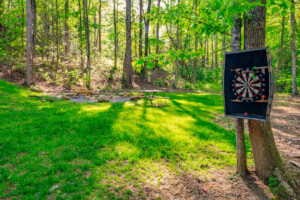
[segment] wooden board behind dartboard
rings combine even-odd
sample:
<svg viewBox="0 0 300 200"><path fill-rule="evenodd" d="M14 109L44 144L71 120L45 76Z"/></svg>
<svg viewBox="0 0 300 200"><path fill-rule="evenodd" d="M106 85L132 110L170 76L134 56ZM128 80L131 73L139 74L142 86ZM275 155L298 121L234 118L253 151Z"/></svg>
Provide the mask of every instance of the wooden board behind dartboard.
<svg viewBox="0 0 300 200"><path fill-rule="evenodd" d="M231 117L250 119L265 121L269 120L273 96L273 73L271 63L269 47L244 51L225 53L225 64L223 78L223 91L225 115Z"/></svg>

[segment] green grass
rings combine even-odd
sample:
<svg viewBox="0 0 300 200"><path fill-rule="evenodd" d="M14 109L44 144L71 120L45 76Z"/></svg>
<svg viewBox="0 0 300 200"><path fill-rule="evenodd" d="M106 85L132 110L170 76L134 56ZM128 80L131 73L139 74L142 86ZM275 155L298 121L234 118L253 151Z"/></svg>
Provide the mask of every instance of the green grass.
<svg viewBox="0 0 300 200"><path fill-rule="evenodd" d="M210 82L203 81L201 82L197 82L196 86L195 88L202 91L206 91L216 93L222 93L222 89L223 85L222 80L216 80L218 81Z"/></svg>
<svg viewBox="0 0 300 200"><path fill-rule="evenodd" d="M278 92L282 93L293 94L293 91L292 76L290 72L287 74L285 74L281 76L280 75L278 79L277 86ZM296 79L297 84L298 88L299 91L300 83L300 76L297 76Z"/></svg>
<svg viewBox="0 0 300 200"><path fill-rule="evenodd" d="M77 104L66 101L47 102L43 103L38 99L27 97L31 93L7 82L0 80L0 198L21 199L43 199L47 198L66 199L79 199L97 197L101 199L117 199L146 198L142 190L142 185L149 185L149 187L158 187L163 177L167 175L175 179L183 173L203 175L209 171L235 165L235 135L233 130L229 131L210 121L223 112L222 96L216 95L190 93L186 94L169 93L170 99L167 107L155 108L150 107L147 102L140 100L137 104L130 102L115 104L106 103L100 104ZM50 188L57 185L59 186L50 193Z"/></svg>

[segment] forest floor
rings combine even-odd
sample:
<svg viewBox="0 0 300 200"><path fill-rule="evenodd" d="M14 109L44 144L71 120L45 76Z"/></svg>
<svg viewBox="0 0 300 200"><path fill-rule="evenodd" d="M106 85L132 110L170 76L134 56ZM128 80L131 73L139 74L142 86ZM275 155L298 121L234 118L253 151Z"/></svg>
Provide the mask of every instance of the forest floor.
<svg viewBox="0 0 300 200"><path fill-rule="evenodd" d="M285 94L275 94L272 108L271 119L272 128L275 139L276 144L281 155L284 159L286 163L286 167L294 174L297 180L300 180L300 97L293 96ZM263 195L258 198L259 199L271 198L270 192L261 181L257 181L257 178L255 174L255 169L253 163L249 165L251 174L249 177L251 181L247 183L253 187L254 187L256 192L260 190ZM219 124L221 124L229 130L234 128L234 119L225 117L222 115L218 115L214 121ZM247 121L245 121L246 132L248 135L248 130ZM242 182L237 185L245 184ZM258 199L253 197L252 199Z"/></svg>
<svg viewBox="0 0 300 200"><path fill-rule="evenodd" d="M42 90L49 93L54 93L58 94L62 92L67 92L70 90L70 86L85 87L85 84L82 78L70 78L74 75L65 72L75 70L77 74L79 70L77 66L79 64L66 61L63 63L66 69L56 72L52 69L46 66L40 59L36 59L35 64L36 68L35 77L35 84ZM134 89L164 89L175 92L193 92L193 89L173 89L172 85L174 81L171 75L166 71L160 69L149 72L147 80L142 80L139 75L135 74L133 76L133 85ZM121 87L121 73L117 71L114 76L114 80L109 80L110 73L108 69L103 69L96 71L96 69L92 75L91 83L94 93L110 93L124 91ZM15 69L12 71L10 67L4 65L0 67L0 78L7 81L20 85L24 83L25 79L25 71L20 69ZM221 93L222 87L221 80L217 81L217 83L215 80L211 82L197 83L197 89L204 91ZM187 80L179 79L178 82L178 88L189 88L190 84ZM55 81L54 73L58 74L57 80ZM72 68L71 66L76 66Z"/></svg>
<svg viewBox="0 0 300 200"><path fill-rule="evenodd" d="M248 135L246 137L248 162L251 174L243 178L235 174L235 162L234 127L232 119L223 117L222 97L216 94L200 93L170 93L170 106L158 109L148 107L142 100L136 105L130 103L111 105L107 102L100 107L93 105L76 105L63 101L59 101L54 104L47 103L43 104L37 100L32 100L27 97L31 92L21 90L0 80L0 94L5 100L0 105L3 109L0 113L3 120L0 124L1 130L7 130L0 135L4 140L0 141L0 154L4 159L0 160L0 198L8 199L26 197L45 197L49 199L62 198L119 199L270 199L274 197L269 187L256 178ZM293 161L300 164L300 98L287 95L280 94L275 96L272 112L271 119L275 140L281 154L287 161L287 165L300 180L300 170L288 161ZM55 88L47 88L51 91ZM156 116L160 116L158 122ZM181 121L176 120L180 116ZM135 125L129 124L134 121Z"/></svg>

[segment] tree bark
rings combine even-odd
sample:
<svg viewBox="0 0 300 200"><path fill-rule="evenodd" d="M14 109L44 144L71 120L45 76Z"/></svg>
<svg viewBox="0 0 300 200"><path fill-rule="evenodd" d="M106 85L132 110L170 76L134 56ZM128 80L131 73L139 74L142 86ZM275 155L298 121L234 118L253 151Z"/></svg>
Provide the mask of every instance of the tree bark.
<svg viewBox="0 0 300 200"><path fill-rule="evenodd" d="M205 56L207 46L206 41L205 39L204 42L204 51L202 57L202 67L205 68L206 68L206 54Z"/></svg>
<svg viewBox="0 0 300 200"><path fill-rule="evenodd" d="M223 40L222 44L223 48L223 65L225 65L225 59L226 45L226 35L224 32L223 36Z"/></svg>
<svg viewBox="0 0 300 200"><path fill-rule="evenodd" d="M265 122L252 120L248 120L250 138L252 147L252 151L255 164L256 173L260 179L266 182L272 177L276 177L279 182L293 195L296 194L293 192L297 191L297 183L286 171L284 165L277 148L272 131L270 122ZM266 14L266 6L258 6L254 9L249 11L249 12L245 19L244 24L245 25L244 29L245 33L244 32L245 41L244 39L245 50L257 48L261 48L265 46L265 36ZM261 3L265 5L266 0L262 0Z"/></svg>
<svg viewBox="0 0 300 200"><path fill-rule="evenodd" d="M81 32L82 24L82 17L81 4L81 0L78 0L79 10L80 15L79 18L79 31L80 47L80 57L81 69L82 77L84 77L84 70L85 72L84 67L83 52L82 37L82 30Z"/></svg>
<svg viewBox="0 0 300 200"><path fill-rule="evenodd" d="M217 69L218 65L218 34L216 34L215 39L215 66Z"/></svg>
<svg viewBox="0 0 300 200"><path fill-rule="evenodd" d="M195 86L196 82L197 74L196 75L197 71L198 59L196 56L194 59L194 66L193 79L193 83ZM198 34L196 31L195 36L195 52L199 51L198 50ZM198 16L198 12L197 11L198 7L198 3L197 0L195 0L195 9L196 17Z"/></svg>
<svg viewBox="0 0 300 200"><path fill-rule="evenodd" d="M291 16L291 37L292 55L292 75L293 91L293 95L299 95L298 89L297 87L296 72L297 62L296 64L297 58L296 52L295 37L295 4L294 0L291 0L292 5Z"/></svg>
<svg viewBox="0 0 300 200"><path fill-rule="evenodd" d="M234 26L231 30L232 38L231 43L230 47L231 45L231 51L240 51L241 49L241 33L242 23L241 18L235 18L234 21Z"/></svg>
<svg viewBox="0 0 300 200"><path fill-rule="evenodd" d="M207 44L206 48L207 46L206 50L208 50L206 52L207 58L207 62L206 66L208 70L209 66L209 41L207 38L207 42L206 40Z"/></svg>
<svg viewBox="0 0 300 200"><path fill-rule="evenodd" d="M69 27L68 23L69 17L69 0L66 0L65 3L65 56L68 57L69 55L70 44L69 35Z"/></svg>
<svg viewBox="0 0 300 200"><path fill-rule="evenodd" d="M140 59L143 55L142 46L143 46L142 44L143 40L142 42L143 28L143 0L140 0L140 9L139 24L139 57Z"/></svg>
<svg viewBox="0 0 300 200"><path fill-rule="evenodd" d="M0 17L2 17L3 11L4 10L3 5L3 0L0 0ZM2 33L4 27L2 23L0 21L0 33ZM22 13L23 11L23 0L22 2Z"/></svg>
<svg viewBox="0 0 300 200"><path fill-rule="evenodd" d="M177 42L176 47L177 53L178 53L180 42L180 34L179 30L180 26L179 25L180 13L178 10L178 17L177 32ZM178 54L176 57L176 65L175 74L175 78L173 87L176 88L177 88L178 73L178 69L179 65ZM180 0L178 0L178 5L180 5Z"/></svg>
<svg viewBox="0 0 300 200"><path fill-rule="evenodd" d="M26 0L26 61L26 75L25 84L28 86L32 85L34 83L33 76L33 45L32 30L33 32L32 23L32 1L30 0Z"/></svg>
<svg viewBox="0 0 300 200"><path fill-rule="evenodd" d="M24 43L24 38L26 41L26 34L24 37L24 30L25 24L24 20L22 20L22 37L21 41L22 43L22 47L24 47L26 46L26 43L25 46L23 45ZM22 19L26 19L25 18L25 12L24 1L21 2L22 10ZM4 12L2 10L2 5L3 1L1 0L0 0L1 1L0 6L0 13ZM0 25L0 31L2 30L1 26L1 22ZM22 59L24 55L24 54L23 52L22 55ZM46 13L48 14L46 10L45 14Z"/></svg>
<svg viewBox="0 0 300 200"><path fill-rule="evenodd" d="M52 47L52 64L54 63L55 59L55 45L54 47L55 43L55 18L54 9L55 11L54 6L54 1L52 1L51 4L52 7L50 8L52 9L48 8L51 10L51 17L52 15L51 24L51 40L52 42L51 41Z"/></svg>
<svg viewBox="0 0 300 200"><path fill-rule="evenodd" d="M244 126L244 119L235 118L236 132L236 141L237 161L237 173L241 175L242 176L246 175L248 173L246 157L245 143ZM234 25L232 29L231 30L232 37L231 44L231 51L240 51L241 49L241 34L242 22L241 18L235 18L234 21Z"/></svg>
<svg viewBox="0 0 300 200"><path fill-rule="evenodd" d="M123 72L123 87L128 88L132 88L132 51L131 28L131 0L126 0L126 50L124 63Z"/></svg>
<svg viewBox="0 0 300 200"><path fill-rule="evenodd" d="M88 73L86 75L86 83L88 88L90 88L91 72L90 54L90 44L89 35L90 33L89 28L89 24L88 11L87 0L83 0L84 17L85 32L86 38L86 44L87 60L87 67Z"/></svg>
<svg viewBox="0 0 300 200"><path fill-rule="evenodd" d="M98 12L99 16L99 28L98 32L99 38L99 50L100 56L101 58L102 50L102 37L101 32L102 26L101 28L102 24L102 10L101 12L102 6L102 0L99 0L99 8Z"/></svg>
<svg viewBox="0 0 300 200"><path fill-rule="evenodd" d="M160 38L159 32L160 28L159 22L157 22L156 33L157 44L156 47L156 53L158 56L159 52L159 45L158 41ZM158 5L157 3L158 11L159 13L160 7L161 0L158 0ZM156 68L160 67L158 66L158 62L156 60Z"/></svg>
<svg viewBox="0 0 300 200"><path fill-rule="evenodd" d="M212 54L211 59L211 68L213 71L214 67L214 43L213 38L214 40L214 35L212 35L211 46L212 50L211 48L211 56Z"/></svg>
<svg viewBox="0 0 300 200"><path fill-rule="evenodd" d="M282 58L283 52L283 48L284 36L285 16L283 16L282 19L282 26L281 35L281 39L280 54L278 62L278 66L276 72L276 77L274 87L274 92L276 92L277 88L277 83L280 71Z"/></svg>
<svg viewBox="0 0 300 200"><path fill-rule="evenodd" d="M35 49L36 49L37 37L37 18L36 13L37 15L36 6L36 0L32 0L32 13L33 29L33 36L32 34L33 40L32 56L33 58L31 59L34 59Z"/></svg>
<svg viewBox="0 0 300 200"><path fill-rule="evenodd" d="M56 0L56 60L57 58L56 63L56 72L55 77L57 74L57 73L59 65L59 20L58 16L59 16L58 4L58 0Z"/></svg>
<svg viewBox="0 0 300 200"><path fill-rule="evenodd" d="M48 61L49 47L50 45L48 44L50 37L50 23L48 13L49 15L48 10L49 10L48 7L48 3L46 2L44 2L44 21L45 19L44 24L44 39L43 46L44 50L43 51L46 55Z"/></svg>
<svg viewBox="0 0 300 200"><path fill-rule="evenodd" d="M150 20L148 17L145 21L145 53L145 57L147 57L149 52L149 43L148 45L149 39L149 34L150 24ZM148 0L147 15L149 15L151 10L151 0ZM143 78L146 74L146 62L143 67L142 72Z"/></svg>
<svg viewBox="0 0 300 200"><path fill-rule="evenodd" d="M244 120L242 119L238 119L237 117L235 124L236 122L236 142L237 160L237 173L241 175L242 176L246 175L248 173L246 157L245 143L244 126Z"/></svg>
<svg viewBox="0 0 300 200"><path fill-rule="evenodd" d="M113 19L114 27L114 66L113 71L117 69L117 59L118 55L116 54L118 53L117 48L118 48L117 45L118 45L117 42L117 26L116 11L116 2L115 2L116 0L113 1L114 5L114 10L113 15L114 21Z"/></svg>

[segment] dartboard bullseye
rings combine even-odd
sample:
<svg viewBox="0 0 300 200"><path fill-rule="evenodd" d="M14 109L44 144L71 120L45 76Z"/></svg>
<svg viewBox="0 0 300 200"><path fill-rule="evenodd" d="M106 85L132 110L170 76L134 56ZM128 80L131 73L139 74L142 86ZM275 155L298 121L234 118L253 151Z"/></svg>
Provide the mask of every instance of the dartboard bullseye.
<svg viewBox="0 0 300 200"><path fill-rule="evenodd" d="M236 70L234 73L234 77L232 80L232 91L235 98L243 102L250 102L248 103L254 102L263 98L265 90L265 79L264 74L261 69L254 69L250 70L247 68L246 70L240 69Z"/></svg>

